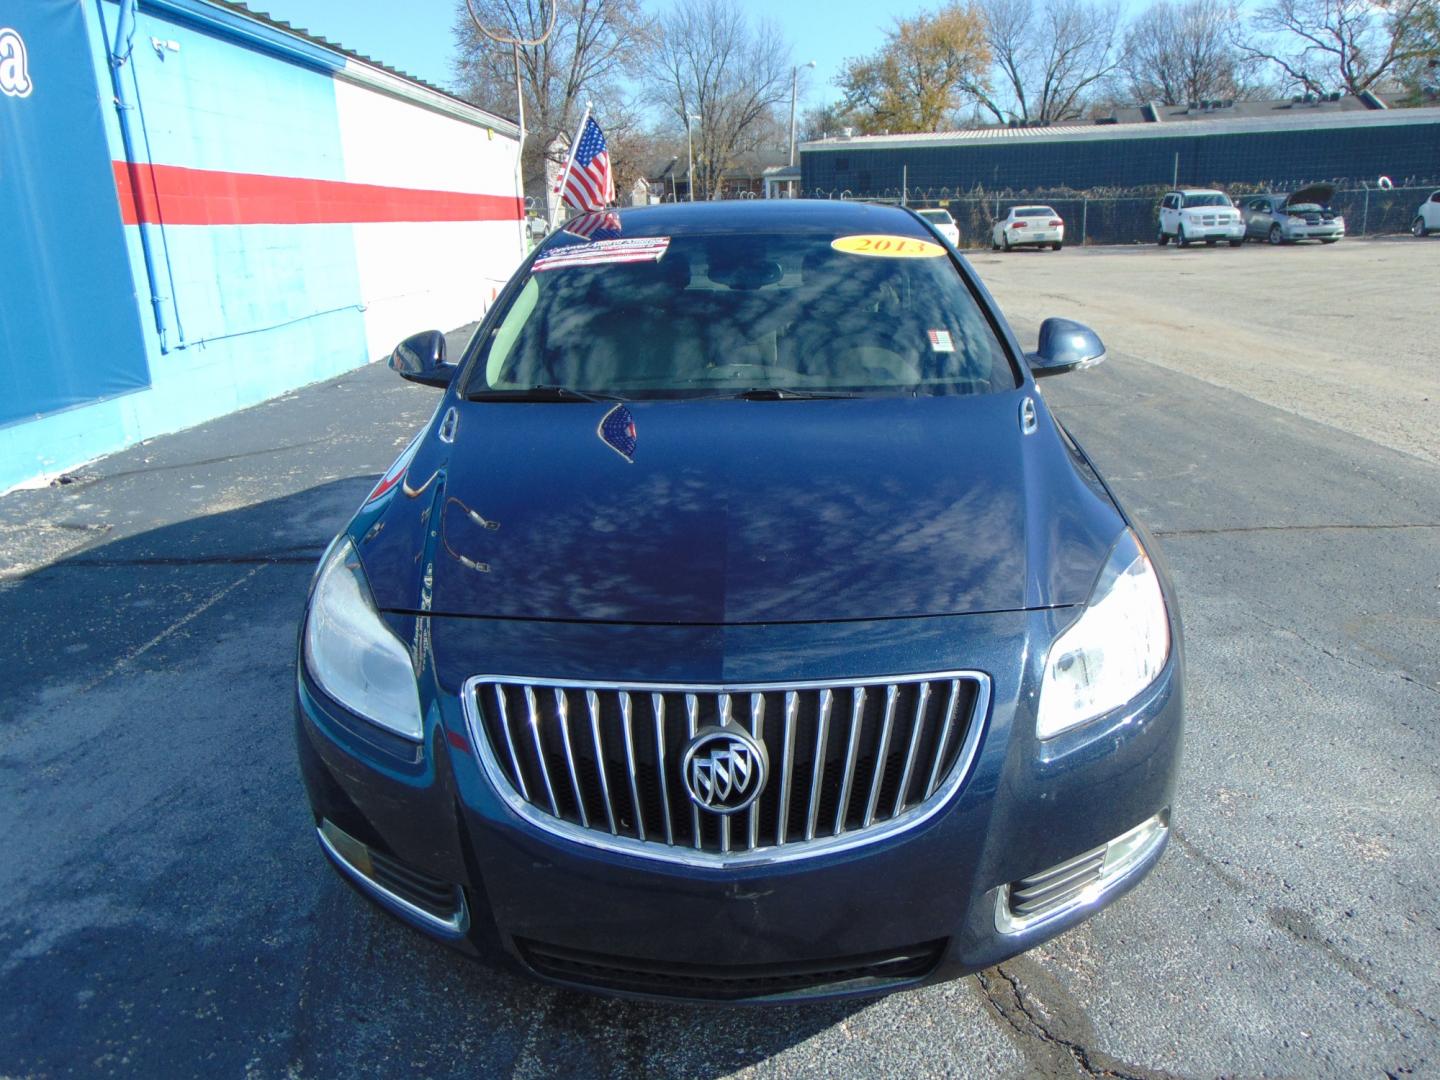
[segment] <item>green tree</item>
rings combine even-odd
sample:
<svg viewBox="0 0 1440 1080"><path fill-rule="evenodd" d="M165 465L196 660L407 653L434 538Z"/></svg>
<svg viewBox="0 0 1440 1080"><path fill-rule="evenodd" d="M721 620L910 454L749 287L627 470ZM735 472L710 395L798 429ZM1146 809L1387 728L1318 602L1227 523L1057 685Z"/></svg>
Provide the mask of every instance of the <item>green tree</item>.
<svg viewBox="0 0 1440 1080"><path fill-rule="evenodd" d="M838 83L844 94L844 106L862 132L897 131L935 131L954 124L954 115L970 94L969 88L982 82L991 57L985 40L983 16L970 4L952 3L933 13L924 13L908 19L897 19L878 52L848 61Z"/></svg>

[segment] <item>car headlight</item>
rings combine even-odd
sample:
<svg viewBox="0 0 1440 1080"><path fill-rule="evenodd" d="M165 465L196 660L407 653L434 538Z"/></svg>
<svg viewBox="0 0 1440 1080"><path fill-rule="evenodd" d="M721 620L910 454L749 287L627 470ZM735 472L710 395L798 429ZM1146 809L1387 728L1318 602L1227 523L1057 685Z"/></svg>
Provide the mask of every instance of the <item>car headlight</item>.
<svg viewBox="0 0 1440 1080"><path fill-rule="evenodd" d="M416 678L408 649L384 624L375 606L357 553L348 536L332 546L317 575L308 608L304 638L304 655L308 672L326 693L348 709L370 721L403 737L420 740L423 729Z"/></svg>
<svg viewBox="0 0 1440 1080"><path fill-rule="evenodd" d="M1163 669L1170 651L1169 620L1158 576L1133 532L1126 530L1111 552L1080 617L1053 642L1046 658L1037 712L1037 736L1044 740L1095 718L1130 701L1157 678Z"/></svg>

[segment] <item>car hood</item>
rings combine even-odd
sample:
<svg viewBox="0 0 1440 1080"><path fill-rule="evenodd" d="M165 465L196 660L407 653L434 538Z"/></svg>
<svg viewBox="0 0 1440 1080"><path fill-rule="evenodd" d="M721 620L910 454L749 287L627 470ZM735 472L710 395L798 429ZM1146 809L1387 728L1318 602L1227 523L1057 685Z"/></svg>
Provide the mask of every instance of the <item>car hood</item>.
<svg viewBox="0 0 1440 1080"><path fill-rule="evenodd" d="M380 516L359 521L360 550L377 602L384 610L510 618L694 624L805 622L999 611L1082 603L1124 520L1043 410L1037 431L1022 435L1018 418L1024 391L970 397L630 403L634 454L618 451L607 404L458 403L453 444L438 438L439 416Z"/></svg>
<svg viewBox="0 0 1440 1080"><path fill-rule="evenodd" d="M1305 187L1289 194L1286 198L1284 206L1297 205L1312 203L1323 207L1328 205L1333 196L1336 189L1335 184L1325 183L1317 183Z"/></svg>

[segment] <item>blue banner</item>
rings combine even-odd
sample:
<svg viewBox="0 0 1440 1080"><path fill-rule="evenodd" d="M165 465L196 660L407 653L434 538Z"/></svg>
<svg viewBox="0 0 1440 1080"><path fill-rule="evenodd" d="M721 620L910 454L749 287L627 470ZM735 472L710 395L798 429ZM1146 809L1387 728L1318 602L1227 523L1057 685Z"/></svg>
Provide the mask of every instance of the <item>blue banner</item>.
<svg viewBox="0 0 1440 1080"><path fill-rule="evenodd" d="M114 95L98 88L81 0L0 0L0 425L27 420L150 386L134 278L121 216L102 113Z"/></svg>

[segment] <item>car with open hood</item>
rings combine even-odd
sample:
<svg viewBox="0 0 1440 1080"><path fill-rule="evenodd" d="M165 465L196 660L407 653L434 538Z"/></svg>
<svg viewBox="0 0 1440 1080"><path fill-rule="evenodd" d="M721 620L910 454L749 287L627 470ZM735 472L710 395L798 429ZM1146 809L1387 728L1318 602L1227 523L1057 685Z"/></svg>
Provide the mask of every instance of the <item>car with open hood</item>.
<svg viewBox="0 0 1440 1080"><path fill-rule="evenodd" d="M1345 235L1345 222L1343 216L1329 206L1335 190L1334 184L1311 184L1290 194L1267 194L1245 198L1241 204L1247 239L1266 241L1274 246L1303 240L1317 240L1325 244L1334 243Z"/></svg>
<svg viewBox="0 0 1440 1080"><path fill-rule="evenodd" d="M1094 332L1068 319L1047 319L1027 354L969 265L903 207L778 199L632 208L581 218L548 238L520 267L457 358L434 330L407 338L390 360L404 378L440 388L435 412L334 541L313 579L299 632L295 706L298 751L320 847L346 881L397 918L465 951L561 985L614 994L715 1001L770 1001L883 992L981 970L1080 923L1130 889L1156 865L1168 841L1182 734L1182 648L1176 599L1155 545L1048 407L1036 380L1100 363L1105 350Z"/></svg>

